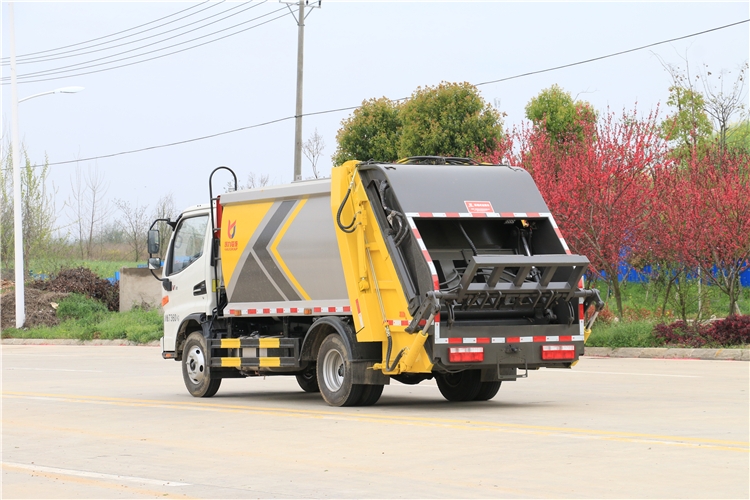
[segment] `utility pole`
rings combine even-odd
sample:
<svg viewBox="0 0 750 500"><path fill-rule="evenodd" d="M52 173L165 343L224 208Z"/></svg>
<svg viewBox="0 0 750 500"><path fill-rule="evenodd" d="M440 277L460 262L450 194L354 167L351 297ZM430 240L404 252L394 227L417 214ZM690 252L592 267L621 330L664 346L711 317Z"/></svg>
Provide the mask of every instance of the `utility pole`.
<svg viewBox="0 0 750 500"><path fill-rule="evenodd" d="M14 25L14 3L9 2L9 35L10 57L11 83L12 129L12 147L11 152L13 165L14 203L14 241L15 263L15 298L16 328L22 328L25 322L25 304L23 242L20 161L20 142L18 128L18 102L15 44Z"/></svg>
<svg viewBox="0 0 750 500"><path fill-rule="evenodd" d="M294 181L298 181L302 180L301 170L302 142L302 124L303 102L303 76L304 42L304 24L305 18L304 14L305 0L299 0L299 9L297 21L298 25L298 38L297 71L296 103L295 116L295 139L294 162Z"/></svg>
<svg viewBox="0 0 750 500"><path fill-rule="evenodd" d="M297 78L296 95L295 122L295 139L294 162L294 181L302 180L301 166L302 160L302 125L303 103L303 77L304 55L304 20L311 10L305 15L305 9L306 5L310 9L322 6L320 1L298 0L292 2L280 0L286 4L292 14L295 15L289 4L298 5L298 12L296 18L298 26Z"/></svg>

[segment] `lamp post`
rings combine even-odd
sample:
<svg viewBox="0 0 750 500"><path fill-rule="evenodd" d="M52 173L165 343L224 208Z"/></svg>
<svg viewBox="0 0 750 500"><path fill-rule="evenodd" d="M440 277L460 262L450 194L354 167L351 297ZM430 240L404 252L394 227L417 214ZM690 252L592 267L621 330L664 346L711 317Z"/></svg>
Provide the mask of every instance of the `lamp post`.
<svg viewBox="0 0 750 500"><path fill-rule="evenodd" d="M24 271L21 190L20 153L20 142L18 128L18 103L44 95L59 93L77 93L84 87L65 87L29 96L19 100L17 92L17 84L14 27L14 14L13 1L9 5L9 34L11 78L12 122L12 150L14 195L14 242L15 264L15 284L16 328L22 328L25 322L25 308Z"/></svg>

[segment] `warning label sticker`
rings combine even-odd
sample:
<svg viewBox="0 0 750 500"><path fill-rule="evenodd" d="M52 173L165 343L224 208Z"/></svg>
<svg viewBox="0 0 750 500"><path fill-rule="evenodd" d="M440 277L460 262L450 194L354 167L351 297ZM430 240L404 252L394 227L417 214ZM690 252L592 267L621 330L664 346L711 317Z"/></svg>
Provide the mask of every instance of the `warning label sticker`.
<svg viewBox="0 0 750 500"><path fill-rule="evenodd" d="M490 201L466 201L464 202L469 213L493 213L494 211Z"/></svg>

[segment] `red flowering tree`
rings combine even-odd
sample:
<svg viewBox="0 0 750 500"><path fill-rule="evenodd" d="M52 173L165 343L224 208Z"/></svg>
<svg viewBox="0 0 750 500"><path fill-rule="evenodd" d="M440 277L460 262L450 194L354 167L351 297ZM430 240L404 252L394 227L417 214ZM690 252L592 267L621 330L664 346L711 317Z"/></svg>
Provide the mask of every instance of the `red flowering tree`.
<svg viewBox="0 0 750 500"><path fill-rule="evenodd" d="M593 271L606 281L614 295L618 313L622 315L621 285L618 279L618 265L640 246L652 200L653 174L669 162L665 143L659 136L655 112L642 120L634 110L617 117L609 111L595 124L582 122L584 134L561 149L546 138L543 128L523 128L516 133L518 143L519 161L533 176L572 251L587 256L592 263Z"/></svg>
<svg viewBox="0 0 750 500"><path fill-rule="evenodd" d="M662 254L669 252L678 260L688 266L702 270L702 276L729 296L729 315L740 314L737 302L740 291L740 274L750 267L750 156L745 152L732 152L715 143L698 151L694 149L690 157L681 163L659 172L655 179L655 186L661 197L655 214L662 222L660 239L655 247Z"/></svg>

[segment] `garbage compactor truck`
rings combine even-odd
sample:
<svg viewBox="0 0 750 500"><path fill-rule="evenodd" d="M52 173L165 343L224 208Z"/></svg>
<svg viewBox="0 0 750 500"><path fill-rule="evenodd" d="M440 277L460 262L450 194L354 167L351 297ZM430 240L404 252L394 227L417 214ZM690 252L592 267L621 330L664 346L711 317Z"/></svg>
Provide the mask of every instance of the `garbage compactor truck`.
<svg viewBox="0 0 750 500"><path fill-rule="evenodd" d="M216 168L208 181L211 203L188 208L174 221L161 219L173 228L160 279L163 287L164 335L161 341L163 358L181 361L185 386L194 397L213 397L224 378L282 375L294 375L303 391L316 392L331 406L373 405L391 379L411 385L434 378L442 395L449 401L483 401L495 397L503 381L514 381L539 368L570 368L582 354L588 330L583 311L603 307L596 290L583 289L583 276L589 263L585 256L572 255L528 171L504 165L481 165L468 159L419 157L388 163L350 161L332 169L332 178L229 192L213 197L212 178L219 171L227 167ZM149 264L152 270L160 268L158 230L149 230Z"/></svg>

